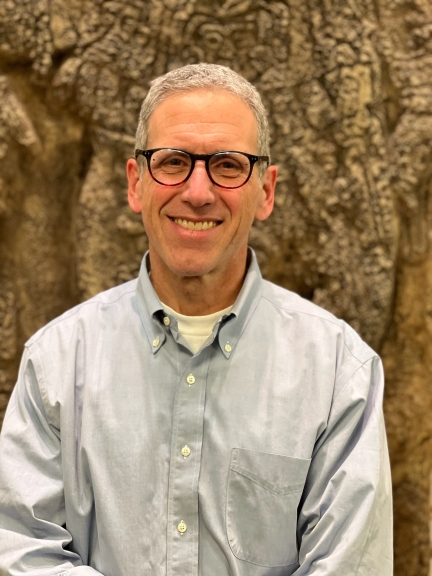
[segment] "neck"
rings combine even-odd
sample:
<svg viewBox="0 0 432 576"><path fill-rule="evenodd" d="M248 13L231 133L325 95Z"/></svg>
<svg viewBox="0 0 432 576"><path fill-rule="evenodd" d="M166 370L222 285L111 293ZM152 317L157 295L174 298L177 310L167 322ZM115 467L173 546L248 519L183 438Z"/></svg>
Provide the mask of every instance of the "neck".
<svg viewBox="0 0 432 576"><path fill-rule="evenodd" d="M241 261L230 262L229 266L222 271L213 271L202 276L180 276L169 269L164 264L158 257L150 251L151 273L151 282L160 300L174 310L184 315L191 316L202 316L214 313L233 305L242 287L247 268L246 264L247 256L246 253Z"/></svg>

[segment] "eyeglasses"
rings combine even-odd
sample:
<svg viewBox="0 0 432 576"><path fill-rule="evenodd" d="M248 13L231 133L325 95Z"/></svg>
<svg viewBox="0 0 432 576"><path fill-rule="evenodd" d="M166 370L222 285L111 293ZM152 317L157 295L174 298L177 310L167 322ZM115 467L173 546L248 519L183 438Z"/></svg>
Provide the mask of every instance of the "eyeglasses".
<svg viewBox="0 0 432 576"><path fill-rule="evenodd" d="M254 165L258 162L266 162L269 166L269 156L257 156L242 152L234 151L223 151L210 154L194 154L181 150L166 148L156 148L158 149L145 150L135 149L135 156L136 160L141 155L145 157L151 177L160 184L168 186L177 186L186 182L192 174L197 160L204 160L207 173L212 183L220 187L228 189L234 189L243 186L250 178Z"/></svg>

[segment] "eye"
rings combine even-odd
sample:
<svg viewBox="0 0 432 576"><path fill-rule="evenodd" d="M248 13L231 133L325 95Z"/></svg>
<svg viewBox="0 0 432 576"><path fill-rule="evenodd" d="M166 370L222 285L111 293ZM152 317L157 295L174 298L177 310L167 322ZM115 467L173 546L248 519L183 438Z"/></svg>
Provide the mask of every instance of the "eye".
<svg viewBox="0 0 432 576"><path fill-rule="evenodd" d="M176 157L172 157L164 160L162 163L165 166L170 166L177 167L185 165L185 161L184 158Z"/></svg>
<svg viewBox="0 0 432 576"><path fill-rule="evenodd" d="M217 163L216 166L222 169L227 170L238 169L238 164L232 161L228 160L224 160L224 161Z"/></svg>
<svg viewBox="0 0 432 576"><path fill-rule="evenodd" d="M231 177L236 177L247 170L248 159L239 154L231 154L227 155L221 154L213 157L210 166L211 170L216 176Z"/></svg>
<svg viewBox="0 0 432 576"><path fill-rule="evenodd" d="M191 162L189 156L179 151L164 149L154 153L152 157L151 167L153 171L160 171L169 174L180 173L189 170Z"/></svg>

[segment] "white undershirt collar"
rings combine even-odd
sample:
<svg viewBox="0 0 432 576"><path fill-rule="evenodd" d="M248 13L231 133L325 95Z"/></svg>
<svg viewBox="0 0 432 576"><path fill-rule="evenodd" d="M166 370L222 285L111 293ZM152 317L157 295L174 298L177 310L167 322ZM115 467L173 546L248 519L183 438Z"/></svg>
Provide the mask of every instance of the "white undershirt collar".
<svg viewBox="0 0 432 576"><path fill-rule="evenodd" d="M187 342L194 354L198 351L210 335L212 332L214 325L219 321L221 317L231 312L232 306L217 312L208 315L200 316L187 316L179 313L162 302L163 307L166 313L170 315L176 319L178 324L178 330Z"/></svg>

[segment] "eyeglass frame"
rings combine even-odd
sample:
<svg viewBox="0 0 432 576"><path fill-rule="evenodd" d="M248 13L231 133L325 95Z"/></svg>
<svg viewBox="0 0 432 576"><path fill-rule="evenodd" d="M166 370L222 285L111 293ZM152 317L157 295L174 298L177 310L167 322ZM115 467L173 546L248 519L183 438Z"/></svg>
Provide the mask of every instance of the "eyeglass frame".
<svg viewBox="0 0 432 576"><path fill-rule="evenodd" d="M146 158L148 170L153 180L164 186L180 186L188 180L194 171L196 160L204 160L207 174L211 182L218 187L226 189L236 189L245 185L249 180L252 174L253 169L256 163L262 161L267 162L267 166L271 165L269 156L259 156L250 154L245 152L235 151L220 151L210 154L196 154L188 152L184 150L172 148L163 147L161 148L151 149L147 150L135 149L135 158L138 162L138 157L142 155ZM150 165L150 161L153 154L161 150L172 150L176 152L180 152L188 155L191 159L191 165L189 173L181 182L174 184L166 184L156 179L152 172ZM250 165L250 171L245 181L241 184L237 186L224 186L215 182L211 175L209 166L211 158L219 154L229 154L231 153L242 154L248 158Z"/></svg>

